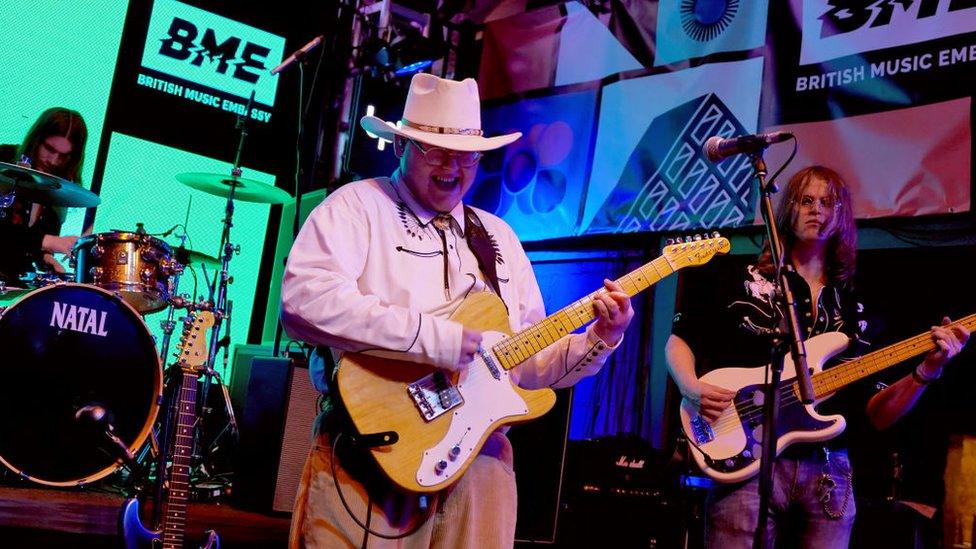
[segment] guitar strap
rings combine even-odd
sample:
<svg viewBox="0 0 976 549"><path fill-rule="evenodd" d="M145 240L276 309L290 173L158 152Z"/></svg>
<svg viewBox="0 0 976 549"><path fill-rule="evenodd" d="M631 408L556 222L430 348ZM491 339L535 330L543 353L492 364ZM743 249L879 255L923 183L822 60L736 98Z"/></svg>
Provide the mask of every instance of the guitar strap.
<svg viewBox="0 0 976 549"><path fill-rule="evenodd" d="M497 250L481 221L473 209L465 204L464 208L465 216L465 236L471 250L477 259L479 267L494 292L501 298L502 296L496 270Z"/></svg>

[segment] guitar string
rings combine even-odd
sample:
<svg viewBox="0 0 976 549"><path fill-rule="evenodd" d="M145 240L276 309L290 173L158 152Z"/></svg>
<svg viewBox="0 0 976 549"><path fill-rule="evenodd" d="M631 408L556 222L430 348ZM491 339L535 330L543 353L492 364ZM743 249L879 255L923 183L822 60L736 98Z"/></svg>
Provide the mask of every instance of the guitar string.
<svg viewBox="0 0 976 549"><path fill-rule="evenodd" d="M830 387L832 382L844 381L838 386L832 390L824 392L823 396L830 395L849 383L863 378L880 370L871 371L860 377L853 372L857 370L853 365L862 362L869 366L877 366L880 357L890 365L899 363L921 353L903 353L906 348L914 348L917 344L916 339L927 337L928 333L920 335L895 345L880 350L833 369L826 370L813 377L824 380L821 384ZM723 434L736 430L741 422L745 422L754 419L758 415L762 415L763 405L751 405L740 409L728 408L733 412L724 414L713 426L713 432L716 426L720 426L718 432ZM780 389L780 407L789 406L801 400L796 396L795 381L788 380ZM889 355L905 354L904 358L896 362L890 362ZM932 343L923 353L934 348Z"/></svg>
<svg viewBox="0 0 976 549"><path fill-rule="evenodd" d="M824 393L824 397L833 393L850 383L877 372L884 368L877 369L860 376L855 373L859 370L852 365L863 363L868 367L877 367L879 363L886 363L890 366L932 350L937 346L931 342L930 333L923 333L901 342L868 354L852 361L824 371L812 377L824 380L820 385L830 387L832 382L843 381L838 386ZM763 405L744 406L742 409L728 408L732 413L725 412L712 427L713 431L719 434L724 434L737 430L740 424L762 414ZM780 407L788 406L800 401L794 389L795 381L789 381L780 390ZM963 325L970 329L976 328L976 313L951 323L947 327ZM916 352L918 346L929 342L921 352ZM902 353L905 357L895 362L890 361Z"/></svg>
<svg viewBox="0 0 976 549"><path fill-rule="evenodd" d="M830 389L837 381L842 382L831 390L824 391L824 396L831 394L851 382L856 381L881 370L888 366L902 362L920 354L930 351L937 346L931 342L930 333L923 333L899 343L876 351L832 369L826 370L814 376L824 381L820 384ZM736 414L728 414L727 417L720 418L713 427L720 425L735 428L739 422ZM969 328L976 327L976 315L970 315L950 324L949 326L965 325ZM740 416L752 419L756 413L761 413L762 405L749 407L743 407ZM780 397L797 395L794 389L795 382L789 382L780 389ZM799 398L790 399L782 398L781 407L798 402ZM870 371L862 375L864 369L858 369L854 365L862 362ZM926 345L922 352L917 352L918 345ZM886 363L884 367L878 368L879 363ZM900 359L893 362L896 358Z"/></svg>
<svg viewBox="0 0 976 549"><path fill-rule="evenodd" d="M567 330L560 317L568 317L571 326L575 324L574 329L587 323L596 316L592 307L592 301L597 294L605 290L601 289L567 306L532 326L492 346L492 351L500 352L504 355L513 354L517 365L557 341L562 335L554 338L544 330L553 325L561 327L565 335L573 330ZM662 279L662 277L643 287L632 280L634 277L632 272L615 281L624 286L629 283L634 289L632 293L625 286L625 291L632 296L642 291ZM633 272L643 269L648 265L644 265ZM642 275L643 280L649 280L648 276ZM520 353L524 349L532 352L526 353ZM561 331L557 327L557 333Z"/></svg>
<svg viewBox="0 0 976 549"><path fill-rule="evenodd" d="M824 391L824 396L831 394L851 382L859 380L881 370L876 368L880 363L895 364L936 348L927 333L916 336L898 344L880 350L835 368L827 370L813 377L822 380L821 386L831 390ZM795 381L788 381L786 385L780 388L781 406L788 406L801 400L796 396ZM761 414L763 406L759 405L743 407L740 411L740 416L746 419L753 419L757 414ZM857 372L864 372L863 368L859 370L855 365L862 363L871 371L859 376ZM920 352L915 352L918 346L924 344L926 340L930 343ZM840 380L840 385L833 387ZM895 358L901 359L893 362Z"/></svg>
<svg viewBox="0 0 976 549"><path fill-rule="evenodd" d="M595 295L606 290L602 289L583 297L544 319L540 323L514 335L493 346L491 350L496 350L506 354L514 354L518 360L518 344L522 341L522 348L528 347L531 351L534 332L541 331L542 324L555 324L558 316L576 316L576 329L596 317L591 308L586 306L591 303ZM632 297L677 271L665 255L661 255L616 280L622 287L626 283L632 284L635 291L624 290ZM723 238L715 237L683 245L679 245L680 249L672 249L671 253L675 254L674 261L681 259L682 253L703 252L709 253L713 256L721 251ZM532 355L555 342L555 340L545 341L546 345L521 358L516 364L528 359ZM653 267L653 276L648 276L642 271ZM640 284L634 280L645 280L648 284ZM666 267L664 274L658 267ZM565 327L559 321L564 331ZM569 318L572 326L573 319Z"/></svg>
<svg viewBox="0 0 976 549"><path fill-rule="evenodd" d="M564 335L592 320L596 316L591 304L596 295L607 290L601 289L567 306L532 326L496 344L492 349L502 353L514 355L517 365L556 341ZM630 296L636 295L673 273L675 268L662 275L655 263L666 258L661 256L616 280ZM565 332L554 339L543 330L550 326L557 326L557 332ZM642 271L653 266L655 270L653 278ZM533 351L523 356L519 357L520 350L526 349ZM544 344L537 349L533 347L538 344L540 333ZM565 317L573 330L568 330L562 321ZM636 282L640 280L646 281L647 284ZM633 290L628 289L627 285L633 286ZM667 260L660 262L667 264Z"/></svg>

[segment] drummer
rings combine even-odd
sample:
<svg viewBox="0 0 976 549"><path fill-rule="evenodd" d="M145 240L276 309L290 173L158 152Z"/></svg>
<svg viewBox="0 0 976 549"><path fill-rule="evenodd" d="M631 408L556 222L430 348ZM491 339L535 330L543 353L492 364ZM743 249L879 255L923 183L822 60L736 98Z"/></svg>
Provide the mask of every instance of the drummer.
<svg viewBox="0 0 976 549"><path fill-rule="evenodd" d="M36 267L44 271L65 272L65 267L54 258L55 253L69 254L79 236L60 236L60 231L65 215L64 209L18 199L7 210L0 222L0 280L15 286L18 279ZM60 107L45 110L31 127L13 158L0 158L1 162L17 163L26 155L33 169L74 182L80 182L80 178L88 132L83 118L78 112Z"/></svg>

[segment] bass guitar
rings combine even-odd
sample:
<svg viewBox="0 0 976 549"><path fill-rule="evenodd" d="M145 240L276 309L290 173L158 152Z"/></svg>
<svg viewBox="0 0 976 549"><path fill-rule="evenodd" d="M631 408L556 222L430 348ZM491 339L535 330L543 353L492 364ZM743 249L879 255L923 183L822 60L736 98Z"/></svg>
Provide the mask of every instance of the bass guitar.
<svg viewBox="0 0 976 549"><path fill-rule="evenodd" d="M818 442L828 440L842 433L847 425L842 415L819 415L815 407L845 386L910 359L927 353L936 348L929 331L824 370L823 366L831 358L847 348L850 339L840 332L828 332L804 341L816 402L806 405L801 402L795 367L789 354L785 359L781 383L777 427L777 456L789 446L798 442ZM763 405L766 389L764 368L733 368L716 369L702 376L701 381L734 391L733 401L716 420L710 421L700 414L696 405L686 399L682 400L680 414L683 430L690 442L694 459L705 474L718 482L731 483L747 480L759 472L762 445ZM976 329L976 315L970 315L950 324L964 326L971 331Z"/></svg>
<svg viewBox="0 0 976 549"><path fill-rule="evenodd" d="M582 298L524 330L511 335L506 307L494 293L484 292L469 296L451 317L466 327L484 332L482 345L473 362L459 375L425 365L388 359L359 353L346 353L340 361L336 375L339 394L360 436L381 442L369 450L384 474L396 485L407 491L426 493L440 490L458 480L477 455L488 436L502 425L524 422L541 416L553 406L556 397L552 389L526 390L511 382L509 370L595 318L593 303L595 293ZM730 251L730 241L716 234L709 238L698 237L666 246L661 256L617 280L627 294L633 296L683 267L702 265L716 255Z"/></svg>

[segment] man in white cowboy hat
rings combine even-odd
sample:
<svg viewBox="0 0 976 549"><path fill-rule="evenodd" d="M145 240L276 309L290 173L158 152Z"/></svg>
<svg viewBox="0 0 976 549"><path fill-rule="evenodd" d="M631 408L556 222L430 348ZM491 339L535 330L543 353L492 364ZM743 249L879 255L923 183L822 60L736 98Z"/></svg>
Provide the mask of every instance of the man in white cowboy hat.
<svg viewBox="0 0 976 549"><path fill-rule="evenodd" d="M418 73L412 80L400 126L367 116L360 122L366 131L393 142L400 166L391 177L362 180L339 188L311 213L292 248L283 282L282 322L290 336L340 351L395 352L398 358L451 371L462 371L471 363L483 336L448 318L465 298L477 292L494 291L506 304L510 328L515 332L545 318L542 297L530 263L513 231L504 221L486 212L465 206L461 199L473 183L482 151L499 148L520 138L519 133L487 138L481 132L478 86L472 78L458 82ZM395 491L364 455L339 442L339 433L350 434L340 399L330 398L331 369L313 360L312 381L327 396L316 441L307 461L295 507L290 541L293 547L412 547L477 548L512 547L514 539L516 497L511 445L502 431L491 432L481 450L460 480L431 498ZM628 297L616 283L609 281L594 302L597 319L584 333L568 335L513 369L513 376L523 388L564 387L597 372L620 340L633 315Z"/></svg>

